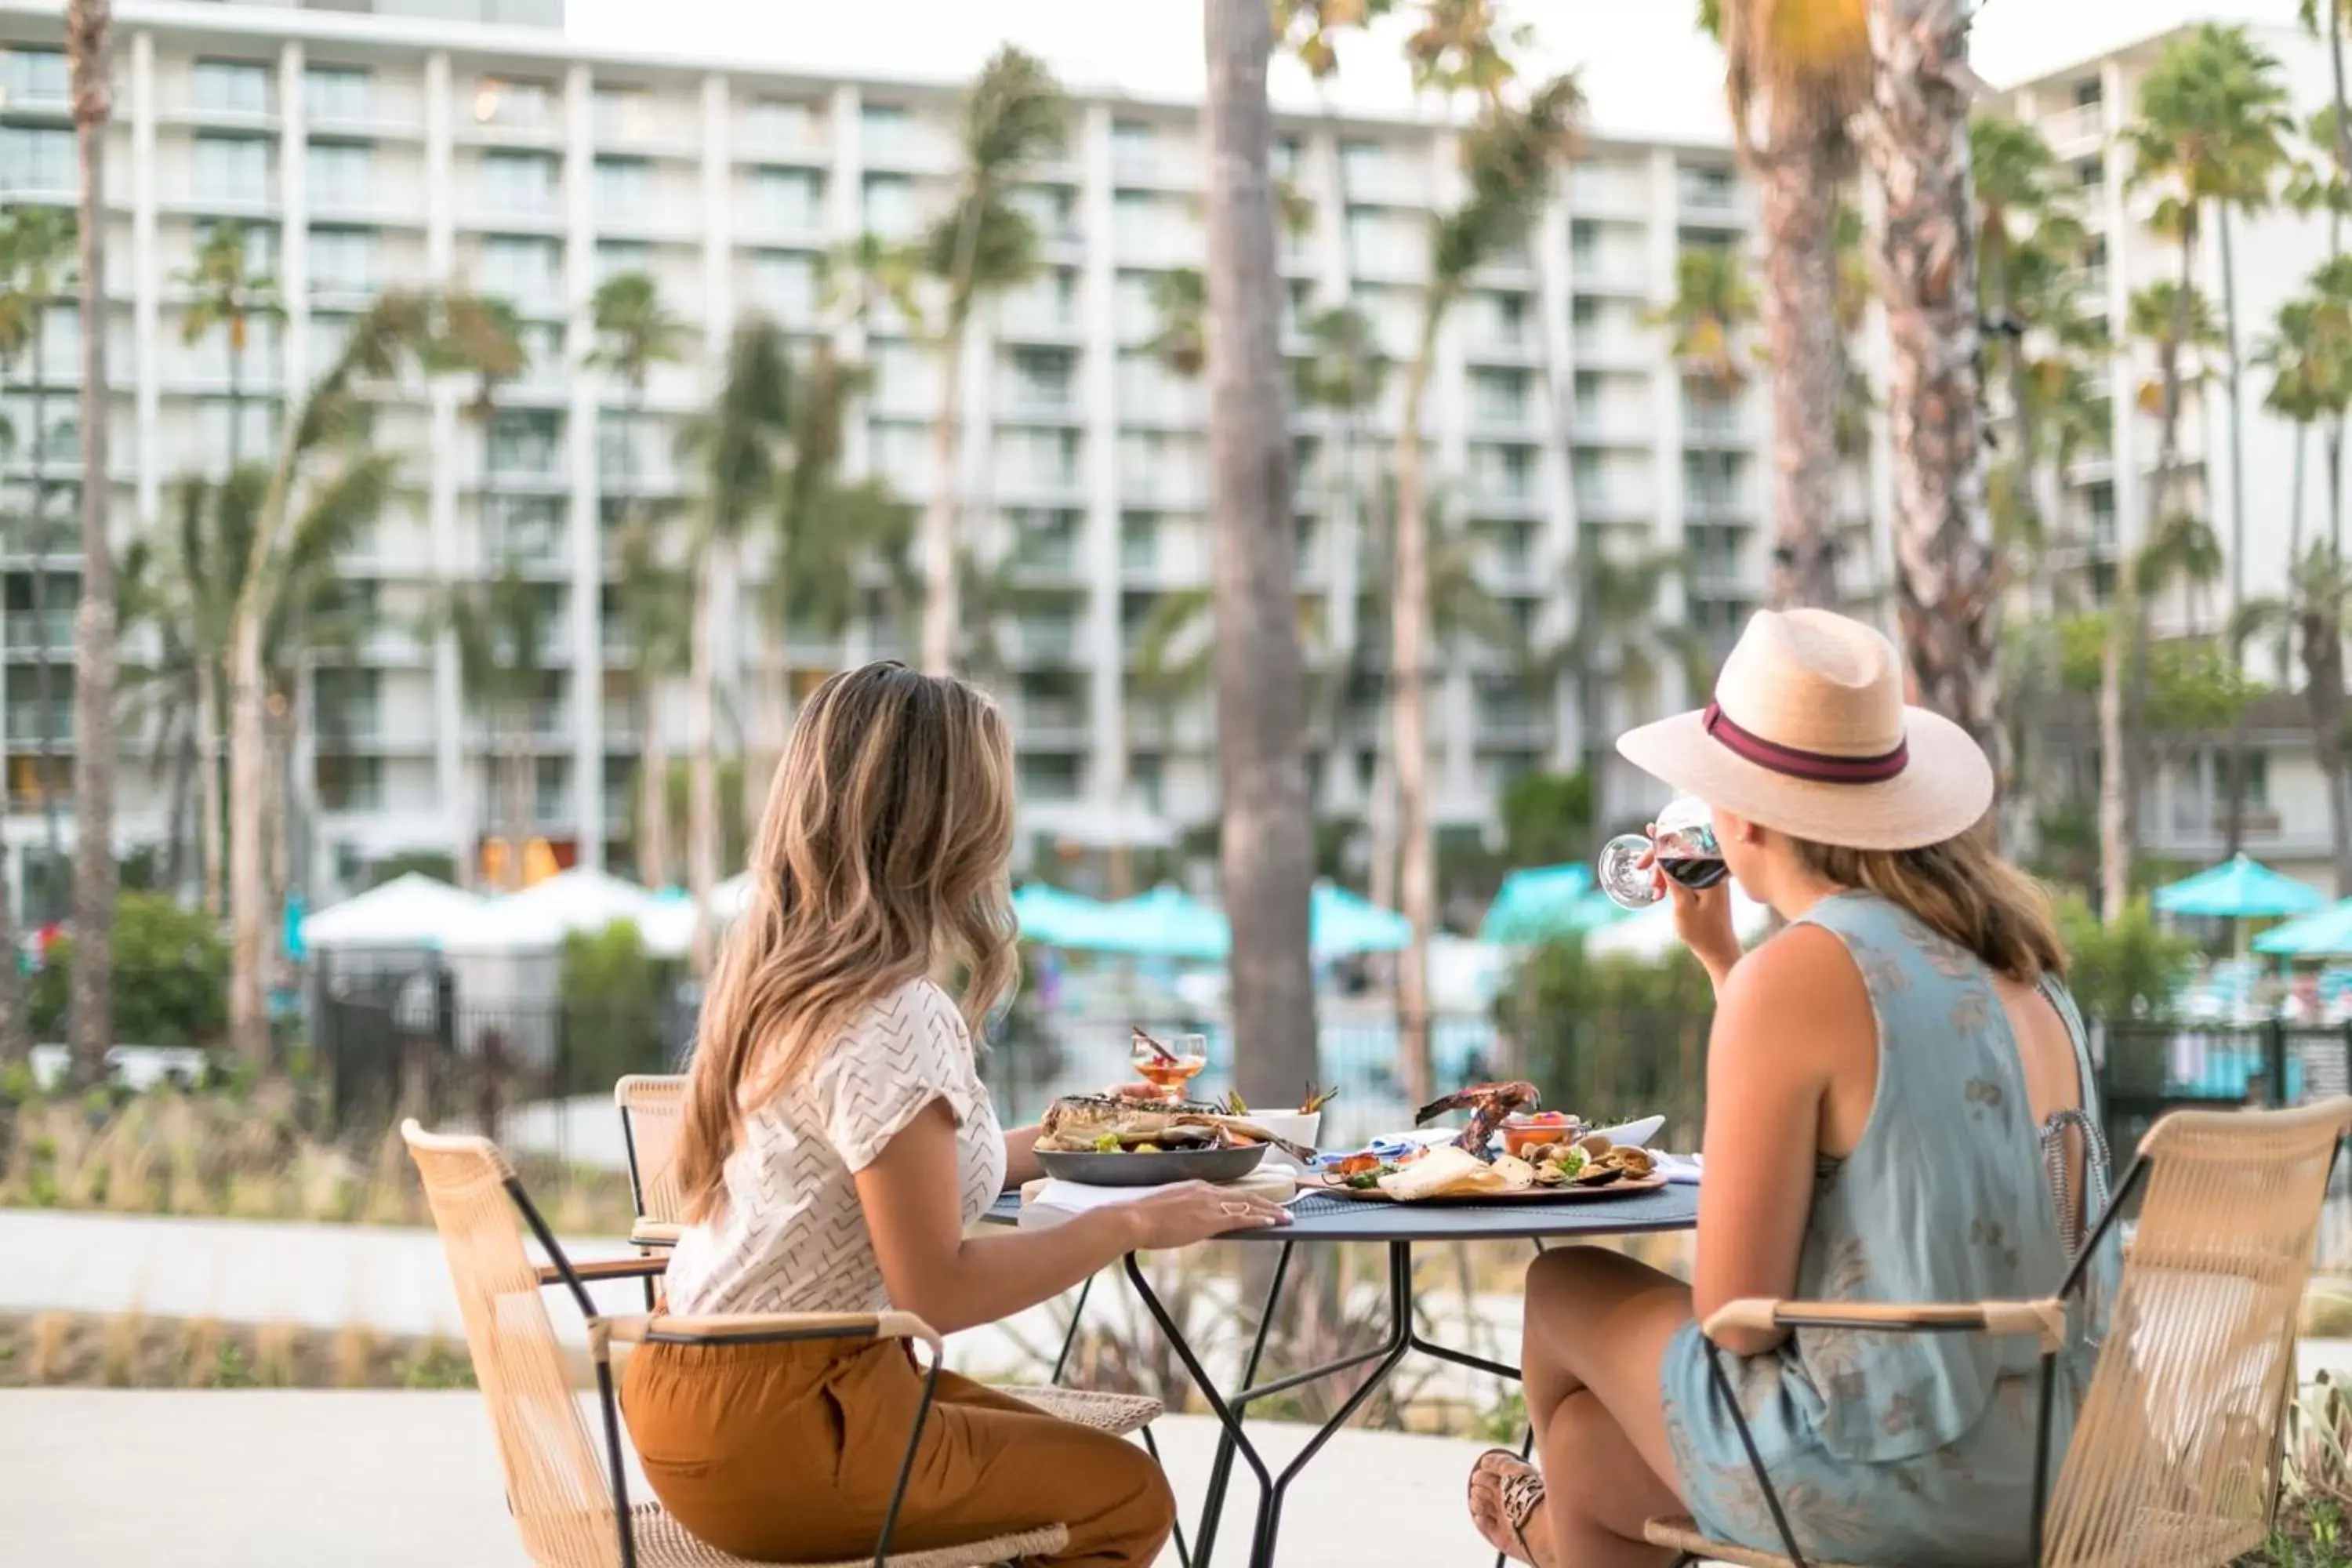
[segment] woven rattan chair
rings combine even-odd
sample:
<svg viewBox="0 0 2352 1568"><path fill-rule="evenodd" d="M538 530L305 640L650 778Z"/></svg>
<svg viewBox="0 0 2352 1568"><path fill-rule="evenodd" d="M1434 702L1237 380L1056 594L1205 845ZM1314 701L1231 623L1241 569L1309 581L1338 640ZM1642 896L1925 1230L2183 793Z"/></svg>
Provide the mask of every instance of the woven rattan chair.
<svg viewBox="0 0 2352 1568"><path fill-rule="evenodd" d="M1936 1306L1742 1300L1728 1304L1705 1324L1716 1389L1738 1422L1753 1464L1758 1458L1713 1342L1725 1329L1813 1328L2034 1334L2042 1343L2041 1435L2033 1515L2021 1526L2029 1562L2042 1568L2219 1568L2260 1545L2267 1533L2280 1483L2282 1419L2295 1385L2294 1339L2322 1207L2338 1143L2352 1127L2352 1098L2288 1110L2175 1112L2156 1123L2057 1293L2042 1301ZM2136 1187L2146 1189L2096 1367L2045 1511L2042 1506L2052 1419L2051 1382L2069 1298ZM1684 1553L1680 1561L1712 1560L1759 1568L1807 1568L1768 1474L1758 1465L1759 1483L1787 1556L1707 1542L1687 1518L1650 1521L1648 1540Z"/></svg>
<svg viewBox="0 0 2352 1568"><path fill-rule="evenodd" d="M894 1554L887 1550L920 1434L930 1408L941 1348L939 1334L911 1314L772 1314L691 1319L659 1315L612 1318L598 1313L583 1282L657 1267L659 1260L574 1265L568 1259L501 1153L487 1139L428 1135L412 1119L401 1130L421 1175L458 1296L478 1383L492 1418L511 1511L530 1558L541 1568L751 1568L751 1563L693 1538L656 1503L629 1504L611 1360L613 1341L696 1343L866 1338L920 1340L930 1347L931 1366L875 1554L828 1568L987 1568L1062 1550L1068 1535L1060 1524L950 1548ZM603 1417L604 1450L601 1461L580 1409L541 1291L549 1283L566 1287L585 1319ZM551 1262L534 1267L523 1246L526 1224Z"/></svg>
<svg viewBox="0 0 2352 1568"><path fill-rule="evenodd" d="M614 1096L621 1113L634 1196L640 1215L632 1230L632 1239L646 1252L676 1244L683 1211L683 1199L676 1179L675 1162L686 1079L681 1076L632 1075L617 1081ZM1107 1394L1053 1386L1019 1386L1002 1390L1051 1415L1121 1435L1140 1431L1162 1414L1161 1402L1145 1396Z"/></svg>

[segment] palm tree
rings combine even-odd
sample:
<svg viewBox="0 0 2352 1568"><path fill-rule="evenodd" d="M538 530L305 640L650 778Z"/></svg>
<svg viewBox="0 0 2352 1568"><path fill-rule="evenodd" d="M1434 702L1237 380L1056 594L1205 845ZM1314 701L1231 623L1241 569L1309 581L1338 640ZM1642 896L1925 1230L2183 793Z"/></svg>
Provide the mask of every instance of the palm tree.
<svg viewBox="0 0 2352 1568"><path fill-rule="evenodd" d="M276 279L249 270L247 232L240 224L226 223L214 226L199 243L191 267L175 275L174 282L192 292L183 322L182 342L193 347L216 329L226 331L228 346L227 395L229 417L226 468L233 472L241 463L244 364L252 321L281 317Z"/></svg>
<svg viewBox="0 0 2352 1568"><path fill-rule="evenodd" d="M1845 357L1835 326L1837 193L1853 173L1856 156L1848 124L1866 101L1871 66L1864 0L1701 0L1700 25L1720 39L1727 58L1726 95L1738 153L1759 190L1759 216L1766 242L1762 308L1766 356L1772 364L1775 563L1772 594L1775 604L1834 605L1839 602L1834 520L1840 509L1835 421Z"/></svg>
<svg viewBox="0 0 2352 1568"><path fill-rule="evenodd" d="M2308 436L2312 426L2343 409L2352 390L2352 343L2328 341L2327 327L2330 313L2322 299L2305 297L2281 302L2272 333L2257 344L2252 363L2273 373L2263 404L2268 412L2294 425L2295 454L2290 504L2288 560L2300 561L2304 554L2305 469ZM2330 458L2331 495L2340 490L2340 474Z"/></svg>
<svg viewBox="0 0 2352 1568"><path fill-rule="evenodd" d="M958 508L961 367L971 315L977 301L1025 280L1036 266L1037 235L1028 216L1013 202L1014 185L1027 168L1062 146L1067 106L1048 68L1036 58L1007 44L985 66L964 101L961 122L961 165L955 202L929 234L925 248L925 268L942 284L940 405L933 422L933 490L922 521L921 555L925 586L920 656L925 671L945 674L954 663L958 636Z"/></svg>
<svg viewBox="0 0 2352 1568"><path fill-rule="evenodd" d="M667 521L640 513L632 519L620 542L615 622L634 668L634 689L640 750L634 839L639 883L655 889L674 884L666 716L658 698L660 682L680 671L687 664L693 609L691 573L671 557Z"/></svg>
<svg viewBox="0 0 2352 1568"><path fill-rule="evenodd" d="M591 316L596 342L586 358L588 365L609 373L620 381L624 395L624 430L622 473L618 476L624 531L628 529L638 502L633 471L635 438L643 421L647 380L655 365L677 363L683 355L685 325L666 305L655 279L642 271L616 273L601 284L591 300Z"/></svg>
<svg viewBox="0 0 2352 1568"><path fill-rule="evenodd" d="M2324 138L2334 163L2333 184L2352 180L2352 102L2347 102L2344 27L2347 12L2352 12L2352 0L2327 0L2326 34L2330 55L2332 98ZM2299 15L2303 26L2315 37L2321 31L2317 12L2321 0L2300 0ZM2331 206L2330 257L2340 253L2342 206Z"/></svg>
<svg viewBox="0 0 2352 1568"><path fill-rule="evenodd" d="M546 656L552 618L540 584L529 580L510 557L485 582L441 584L427 619L430 632L448 637L456 651L460 684L467 702L486 713L496 758L490 768L494 778L502 773L503 882L510 892L524 886L524 860L536 816L537 744L548 674Z"/></svg>
<svg viewBox="0 0 2352 1568"><path fill-rule="evenodd" d="M380 296L356 323L334 362L305 395L286 426L260 502L228 630L231 979L229 1027L232 1046L257 1068L268 1063L269 1042L263 1005L262 970L267 918L263 842L268 810L268 629L278 616L292 560L296 521L310 510L354 510L368 488L386 485L390 469L355 447L364 434L363 384L390 376L427 341L431 316L423 299L398 292Z"/></svg>
<svg viewBox="0 0 2352 1568"><path fill-rule="evenodd" d="M1296 556L1288 386L1281 351L1282 289L1277 258L1277 204L1271 165L1273 129L1265 76L1274 37L1268 0L1207 0L1204 31L1207 90L1201 119L1207 162L1205 287L1207 367L1211 386L1208 441L1214 538L1222 882L1233 928L1229 972L1238 1089L1256 1103L1276 1104L1314 1073L1318 1052L1308 919L1315 836L1304 761L1305 691L1294 586Z"/></svg>
<svg viewBox="0 0 2352 1568"><path fill-rule="evenodd" d="M2127 566L2116 574L2103 656L2098 712L2101 767L2099 811L2103 915L2117 919L2128 902L2132 836L2124 687L2127 661L2135 670L2144 667L2145 622L2138 598L2138 574ZM2152 409L2159 422L2157 473L2143 538L2153 538L2161 529L2178 459L2181 390L2191 377L2185 361L2190 350L2215 342L2219 336L2200 293L2185 282L2158 282L2138 291L2130 301L2126 321L2132 336L2153 339L2159 369L2157 382L2140 391L2140 406ZM2175 208L2175 219L2193 227L2193 216Z"/></svg>
<svg viewBox="0 0 2352 1568"><path fill-rule="evenodd" d="M1739 253L1728 247L1699 246L1684 248L1676 258L1675 291L1670 303L1648 312L1645 321L1668 330L1670 347L1686 382L1726 398L1747 386L1756 354L1744 337L1758 317L1757 300Z"/></svg>
<svg viewBox="0 0 2352 1568"><path fill-rule="evenodd" d="M102 1079L111 1038L111 938L117 877L113 852L114 733L118 654L113 552L110 533L111 494L107 458L110 412L107 349L105 147L111 110L110 0L68 0L66 27L79 160L80 321L81 579L76 626L76 832L70 993L69 1047L75 1081L88 1083Z"/></svg>
<svg viewBox="0 0 2352 1568"><path fill-rule="evenodd" d="M1427 977L1428 942L1436 916L1433 847L1430 812L1425 713L1429 668L1429 574L1421 420L1444 321L1477 268L1523 240L1549 195L1554 172L1574 147L1585 99L1575 78L1558 78L1533 91L1524 108L1496 105L1465 135L1463 151L1469 195L1460 207L1433 218L1420 334L1404 386L1401 432L1394 459L1397 492L1391 703L1397 763L1401 902L1415 931L1399 970L1404 1075L1409 1095L1424 1097L1431 1085Z"/></svg>
<svg viewBox="0 0 2352 1568"><path fill-rule="evenodd" d="M2269 634L2277 640L2279 666L2284 671L2299 655L2305 675L2304 693L2315 756L2327 784L2331 855L2337 887L2352 887L2352 764L2348 764L2343 637L2348 607L2352 609L2352 576L2336 544L2325 540L2315 542L2293 569L2286 596L2250 602L2241 607L2234 633L2241 638Z"/></svg>
<svg viewBox="0 0 2352 1568"><path fill-rule="evenodd" d="M792 369L786 339L775 321L756 313L740 321L731 338L724 377L716 402L681 433L681 450L702 472L701 494L689 552L694 589L689 647L688 883L698 910L693 961L698 973L709 972L711 935L705 909L718 879L719 850L715 607L722 585L734 583L741 545L757 521L772 514L783 490L783 447L793 433Z"/></svg>
<svg viewBox="0 0 2352 1568"><path fill-rule="evenodd" d="M30 588L34 637L35 756L32 781L44 823L43 905L53 910L58 892L56 879L65 863L54 752L56 710L48 606L49 557L56 552L48 515L48 374L45 353L47 310L62 293L78 251L78 226L72 216L58 208L26 207L9 216L0 229L0 361L25 360L30 372L31 438L29 443L31 519L26 547L33 558Z"/></svg>

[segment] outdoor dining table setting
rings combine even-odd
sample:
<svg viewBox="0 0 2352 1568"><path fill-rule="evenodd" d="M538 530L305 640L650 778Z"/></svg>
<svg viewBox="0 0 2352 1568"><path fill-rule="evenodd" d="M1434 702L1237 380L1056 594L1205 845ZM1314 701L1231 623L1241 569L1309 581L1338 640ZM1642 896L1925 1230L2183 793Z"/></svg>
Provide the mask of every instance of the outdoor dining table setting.
<svg viewBox="0 0 2352 1568"><path fill-rule="evenodd" d="M1696 1224L1699 1158L1654 1152L1663 1118L1591 1128L1569 1112L1539 1110L1537 1087L1524 1082L1474 1085L1423 1106L1413 1127L1344 1148L1317 1149L1321 1107L1311 1090L1299 1108L1272 1112L1184 1097L1189 1074L1168 1072L1175 1087L1152 1098L1129 1093L1066 1097L1047 1110L1036 1148L1046 1176L1003 1197L987 1216L992 1223L1035 1226L1136 1198L1164 1184L1195 1180L1224 1184L1284 1204L1291 1217L1286 1226L1240 1229L1221 1239L1276 1247L1267 1293L1234 1386L1221 1387L1133 1253L1123 1261L1125 1278L1222 1428L1193 1539L1177 1543L1186 1568L1210 1563L1236 1457L1257 1481L1260 1499L1247 1559L1254 1568L1271 1568L1290 1486L1410 1354L1418 1354L1515 1382L1519 1369L1427 1338L1413 1312L1415 1247L1471 1241L1547 1243L1691 1229ZM1322 1364L1260 1377L1269 1334L1297 1248L1342 1243L1374 1243L1386 1247L1387 1325L1377 1343ZM1251 1439L1245 1417L1253 1403L1361 1369L1360 1379L1279 1472ZM1079 1333L1090 1281L1076 1300L1054 1376L1060 1381ZM1138 1032L1139 1066L1153 1043ZM1460 1111L1461 1125L1428 1125Z"/></svg>

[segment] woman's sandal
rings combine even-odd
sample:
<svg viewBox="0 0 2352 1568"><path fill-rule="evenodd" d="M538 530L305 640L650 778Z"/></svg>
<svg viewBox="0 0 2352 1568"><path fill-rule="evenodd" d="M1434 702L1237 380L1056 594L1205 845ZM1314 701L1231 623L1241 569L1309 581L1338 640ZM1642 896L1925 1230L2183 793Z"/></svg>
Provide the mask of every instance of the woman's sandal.
<svg viewBox="0 0 2352 1568"><path fill-rule="evenodd" d="M1474 1463L1470 1482L1473 1487L1480 1475L1487 1472L1486 1461L1497 1457L1523 1468L1501 1479L1497 1495L1504 1522L1508 1526L1525 1561L1532 1565L1540 1561L1524 1532L1536 1510L1544 1502L1546 1489L1541 1476L1515 1450L1497 1447L1484 1451Z"/></svg>

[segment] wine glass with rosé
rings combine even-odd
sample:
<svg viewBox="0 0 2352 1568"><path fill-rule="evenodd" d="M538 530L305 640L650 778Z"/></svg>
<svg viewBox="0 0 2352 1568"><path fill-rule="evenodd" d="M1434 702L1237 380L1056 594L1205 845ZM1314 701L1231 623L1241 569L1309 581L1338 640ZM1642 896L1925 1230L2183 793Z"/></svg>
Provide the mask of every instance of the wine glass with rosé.
<svg viewBox="0 0 2352 1568"><path fill-rule="evenodd" d="M1206 1066L1206 1037L1197 1033L1173 1035L1164 1044L1139 1027L1132 1030L1132 1059L1139 1074L1155 1089L1160 1099L1171 1105L1184 1103L1188 1098L1187 1086Z"/></svg>

